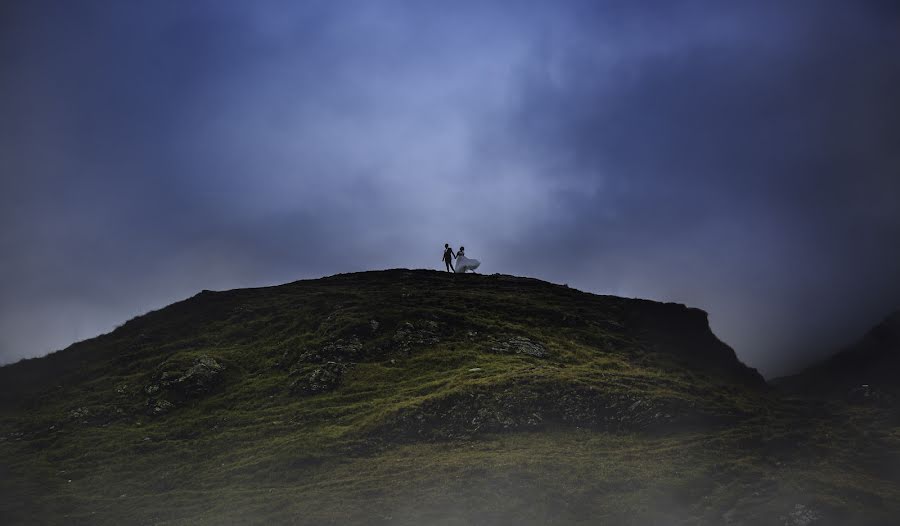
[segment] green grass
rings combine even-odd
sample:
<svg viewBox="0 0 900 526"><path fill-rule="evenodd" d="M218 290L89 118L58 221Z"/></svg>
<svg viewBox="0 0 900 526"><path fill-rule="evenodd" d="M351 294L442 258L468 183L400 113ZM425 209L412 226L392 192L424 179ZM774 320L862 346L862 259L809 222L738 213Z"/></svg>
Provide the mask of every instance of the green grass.
<svg viewBox="0 0 900 526"><path fill-rule="evenodd" d="M326 524L726 524L780 524L799 504L813 509L822 523L884 523L897 512L900 433L897 419L888 411L778 398L709 331L703 313L678 306L589 294L533 280L503 276L453 276L435 272L398 270L337 276L274 287L203 294L132 320L113 332L44 358L0 368L0 516L4 523L179 524L267 523ZM181 374L204 356L226 366L210 393L171 399L177 407L161 416L149 413L145 389L166 372ZM302 353L355 338L362 346L335 389L306 397L289 387L322 364L297 362ZM515 336L540 343L549 352L545 358L493 352L494 342Z"/></svg>

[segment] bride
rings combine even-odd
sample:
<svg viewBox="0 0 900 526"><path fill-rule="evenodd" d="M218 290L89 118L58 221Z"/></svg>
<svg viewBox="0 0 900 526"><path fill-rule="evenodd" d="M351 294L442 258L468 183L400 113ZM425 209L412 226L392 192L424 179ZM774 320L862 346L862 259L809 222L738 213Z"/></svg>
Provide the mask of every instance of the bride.
<svg viewBox="0 0 900 526"><path fill-rule="evenodd" d="M465 257L463 245L461 246L456 256L455 273L465 273L467 270L472 272L480 266L480 261Z"/></svg>

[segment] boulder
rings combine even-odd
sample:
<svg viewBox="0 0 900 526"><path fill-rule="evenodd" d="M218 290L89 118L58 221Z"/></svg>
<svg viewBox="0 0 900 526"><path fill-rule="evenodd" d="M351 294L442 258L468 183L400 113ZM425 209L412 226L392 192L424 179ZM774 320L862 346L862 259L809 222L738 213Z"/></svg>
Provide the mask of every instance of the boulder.
<svg viewBox="0 0 900 526"><path fill-rule="evenodd" d="M69 419L72 420L82 421L91 415L90 410L86 407L79 407L74 409L69 412Z"/></svg>
<svg viewBox="0 0 900 526"><path fill-rule="evenodd" d="M340 385L343 375L350 365L342 363L330 361L314 369L313 371L298 378L291 384L290 388L292 392L303 395L313 395L334 390Z"/></svg>
<svg viewBox="0 0 900 526"><path fill-rule="evenodd" d="M221 382L222 374L226 367L214 358L207 356L201 356L195 360L194 364L181 372L166 370L156 375L156 381L146 386L143 391L148 397L146 404L149 414L158 415L168 412L187 399L200 397L208 393Z"/></svg>
<svg viewBox="0 0 900 526"><path fill-rule="evenodd" d="M91 407L83 406L75 408L69 411L68 416L68 420L74 423L85 425L102 426L122 417L125 414L121 407L102 405L92 405ZM63 422L57 422L46 431L54 431L59 427L63 427Z"/></svg>
<svg viewBox="0 0 900 526"><path fill-rule="evenodd" d="M493 342L490 351L501 354L514 354L530 356L538 358L546 358L551 355L542 344L521 336L516 336Z"/></svg>
<svg viewBox="0 0 900 526"><path fill-rule="evenodd" d="M156 416L164 414L170 411L175 408L175 405L165 400L154 400L148 404L149 408L151 414Z"/></svg>
<svg viewBox="0 0 900 526"><path fill-rule="evenodd" d="M439 326L436 322L428 320L414 324L410 322L405 322L398 327L393 336L392 339L397 348L402 352L409 353L413 347L420 346L434 345L440 342L438 335Z"/></svg>
<svg viewBox="0 0 900 526"><path fill-rule="evenodd" d="M362 356L363 352L363 345L356 336L346 340L340 339L325 345L321 349L307 351L300 355L299 361L307 363L344 362L358 361Z"/></svg>
<svg viewBox="0 0 900 526"><path fill-rule="evenodd" d="M204 356L198 359L195 364L189 368L179 377L171 382L171 385L178 391L188 397L192 397L204 394L210 391L218 382L221 374L226 368L212 357Z"/></svg>

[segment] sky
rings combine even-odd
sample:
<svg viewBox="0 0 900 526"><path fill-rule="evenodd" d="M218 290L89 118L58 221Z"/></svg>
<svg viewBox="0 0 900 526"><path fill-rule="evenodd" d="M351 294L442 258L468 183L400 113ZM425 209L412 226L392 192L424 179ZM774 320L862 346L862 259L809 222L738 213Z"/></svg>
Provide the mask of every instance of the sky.
<svg viewBox="0 0 900 526"><path fill-rule="evenodd" d="M391 1L13 0L0 4L0 364L44 354L111 330L131 318L201 291L274 284L344 272L401 267L440 269L443 244L465 245L467 256L482 260L482 273L524 274L596 293L679 302L708 311L712 329L744 362L770 377L789 373L850 343L900 304L900 4L890 1Z"/></svg>

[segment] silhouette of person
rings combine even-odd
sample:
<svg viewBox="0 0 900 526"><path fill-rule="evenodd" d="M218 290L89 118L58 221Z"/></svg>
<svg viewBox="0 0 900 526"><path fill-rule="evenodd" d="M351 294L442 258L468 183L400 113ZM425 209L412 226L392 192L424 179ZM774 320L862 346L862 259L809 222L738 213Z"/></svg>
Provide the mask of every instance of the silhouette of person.
<svg viewBox="0 0 900 526"><path fill-rule="evenodd" d="M456 272L452 264L452 259L456 258L456 253L455 255L453 251L449 244L445 244L445 249L443 255L443 261L445 262L446 268L448 272Z"/></svg>

